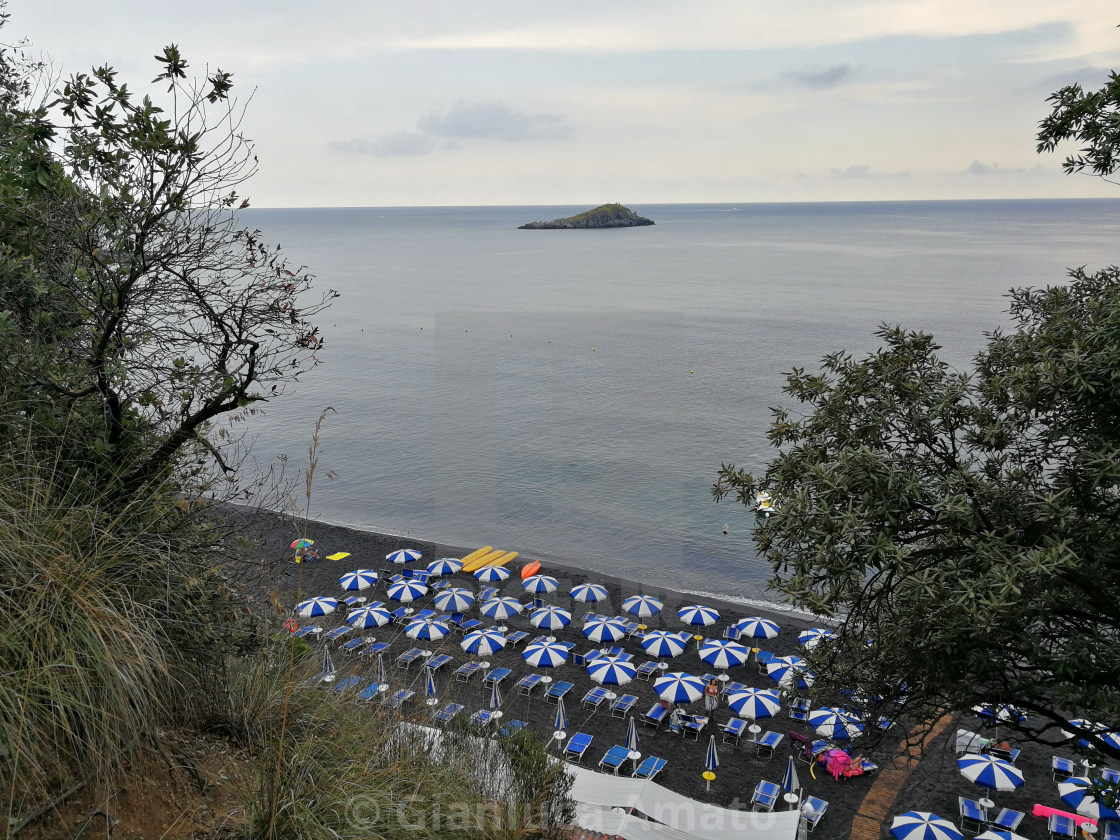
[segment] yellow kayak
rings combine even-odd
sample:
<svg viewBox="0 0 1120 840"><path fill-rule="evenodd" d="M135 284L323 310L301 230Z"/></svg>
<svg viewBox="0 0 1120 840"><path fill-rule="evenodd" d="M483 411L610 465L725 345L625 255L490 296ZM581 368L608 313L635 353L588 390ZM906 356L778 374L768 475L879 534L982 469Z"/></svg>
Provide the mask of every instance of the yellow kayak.
<svg viewBox="0 0 1120 840"><path fill-rule="evenodd" d="M464 570L465 570L467 566L494 550L492 546L486 546L461 558Z"/></svg>
<svg viewBox="0 0 1120 840"><path fill-rule="evenodd" d="M497 549L473 561L469 567L464 564L464 571L470 572L474 572L502 556L506 553L505 550Z"/></svg>
<svg viewBox="0 0 1120 840"><path fill-rule="evenodd" d="M514 551L515 552L510 552L497 560L487 565L491 566L504 566L513 560L518 556L518 552Z"/></svg>

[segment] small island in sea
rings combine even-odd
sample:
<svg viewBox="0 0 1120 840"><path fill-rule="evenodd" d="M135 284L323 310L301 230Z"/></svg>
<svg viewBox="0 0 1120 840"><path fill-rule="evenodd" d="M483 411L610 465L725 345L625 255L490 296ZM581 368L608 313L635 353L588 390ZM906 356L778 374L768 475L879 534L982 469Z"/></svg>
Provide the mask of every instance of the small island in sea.
<svg viewBox="0 0 1120 840"><path fill-rule="evenodd" d="M518 229L594 229L647 226L656 224L651 220L641 216L623 205L617 204L606 204L594 209L569 217L556 219L546 222L532 222L521 225Z"/></svg>

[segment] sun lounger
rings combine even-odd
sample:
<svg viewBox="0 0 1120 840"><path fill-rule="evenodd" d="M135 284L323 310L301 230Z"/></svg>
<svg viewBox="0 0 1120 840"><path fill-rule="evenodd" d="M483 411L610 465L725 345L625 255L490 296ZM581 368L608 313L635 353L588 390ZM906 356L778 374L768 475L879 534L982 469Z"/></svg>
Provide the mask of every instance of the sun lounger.
<svg viewBox="0 0 1120 840"><path fill-rule="evenodd" d="M636 668L636 677L648 682L653 675L660 672L659 663L651 660L643 663Z"/></svg>
<svg viewBox="0 0 1120 840"><path fill-rule="evenodd" d="M994 820L989 821L989 827L1008 831L1015 832L1025 815L1024 813L1004 807L999 812Z"/></svg>
<svg viewBox="0 0 1120 840"><path fill-rule="evenodd" d="M498 588L490 586L481 588L476 600L480 604L492 599L498 594Z"/></svg>
<svg viewBox="0 0 1120 840"><path fill-rule="evenodd" d="M623 763L628 760L629 752L625 746L612 746L599 762L599 769L611 768L616 776L619 770Z"/></svg>
<svg viewBox="0 0 1120 840"><path fill-rule="evenodd" d="M348 640L339 647L343 652L351 653L363 646L366 643L364 639L360 638L354 638Z"/></svg>
<svg viewBox="0 0 1120 840"><path fill-rule="evenodd" d="M426 664L432 671L434 673L439 671L444 666L452 661L452 657L447 654L438 654L438 655L431 657Z"/></svg>
<svg viewBox="0 0 1120 840"><path fill-rule="evenodd" d="M508 737L518 732L527 726L526 722L519 720L512 720L501 726L498 734L502 737Z"/></svg>
<svg viewBox="0 0 1120 840"><path fill-rule="evenodd" d="M392 620L390 624L400 623L408 614L409 608L402 606L390 613Z"/></svg>
<svg viewBox="0 0 1120 840"><path fill-rule="evenodd" d="M543 675L535 673L531 673L524 676L516 685L520 694L526 696L531 696L534 689L538 686L542 684Z"/></svg>
<svg viewBox="0 0 1120 840"><path fill-rule="evenodd" d="M590 651L582 653L572 653L570 657L570 662L578 667L585 667L588 663L588 655L592 652Z"/></svg>
<svg viewBox="0 0 1120 840"><path fill-rule="evenodd" d="M653 780L656 776L667 764L667 760L653 756L646 756L641 762L632 772L633 777L650 780Z"/></svg>
<svg viewBox="0 0 1120 840"><path fill-rule="evenodd" d="M990 749L990 754L995 757L1002 759L1014 765L1021 752L1021 749L1013 749L1007 750L994 747Z"/></svg>
<svg viewBox="0 0 1120 840"><path fill-rule="evenodd" d="M461 612L452 612L448 618L448 622L458 627L459 627L466 618L465 614Z"/></svg>
<svg viewBox="0 0 1120 840"><path fill-rule="evenodd" d="M752 795L750 802L753 810L757 808L772 812L781 790L777 784L764 780L760 780L757 784Z"/></svg>
<svg viewBox="0 0 1120 840"><path fill-rule="evenodd" d="M643 725L651 726L656 729L668 718L669 712L667 708L658 703L653 706L642 718Z"/></svg>
<svg viewBox="0 0 1120 840"><path fill-rule="evenodd" d="M1106 782L1113 784L1120 783L1120 771L1109 768L1102 768L1100 771L1101 778Z"/></svg>
<svg viewBox="0 0 1120 840"><path fill-rule="evenodd" d="M682 737L686 734L693 734L694 738L698 740L701 732L710 720L710 718L705 716L681 714L680 720L682 731Z"/></svg>
<svg viewBox="0 0 1120 840"><path fill-rule="evenodd" d="M544 697L548 701L554 703L559 699L563 697L574 687L573 683L560 681L562 682L554 682Z"/></svg>
<svg viewBox="0 0 1120 840"><path fill-rule="evenodd" d="M1052 761L1053 780L1058 781L1062 781L1072 776L1077 772L1074 762L1069 759L1053 756Z"/></svg>
<svg viewBox="0 0 1120 840"><path fill-rule="evenodd" d="M393 694L385 696L383 703L389 707L394 709L398 709L409 699L414 696L415 691L407 689L401 689Z"/></svg>
<svg viewBox="0 0 1120 840"><path fill-rule="evenodd" d="M734 641L738 641L742 633L742 628L737 625L730 625L723 631L722 638L726 640Z"/></svg>
<svg viewBox="0 0 1120 840"><path fill-rule="evenodd" d="M639 622L629 621L624 623L624 627L627 638L632 638L637 635L644 635L644 631L640 630L640 626Z"/></svg>
<svg viewBox="0 0 1120 840"><path fill-rule="evenodd" d="M625 718L634 706L638 699L636 695L625 694L618 697L613 701L610 706L612 717L616 717Z"/></svg>
<svg viewBox="0 0 1120 840"><path fill-rule="evenodd" d="M360 690L358 696L360 700L369 701L377 697L381 694L380 687L378 683L374 681Z"/></svg>
<svg viewBox="0 0 1120 840"><path fill-rule="evenodd" d="M731 742L737 745L746 730L748 725L746 721L738 718L733 718L725 724L722 724L720 728L724 730L722 741L725 743Z"/></svg>
<svg viewBox="0 0 1120 840"><path fill-rule="evenodd" d="M524 631L514 631L516 632L510 633L506 636L507 647L515 648L530 635Z"/></svg>
<svg viewBox="0 0 1120 840"><path fill-rule="evenodd" d="M485 675L483 682L484 686L492 686L495 684L500 684L513 672L508 668L495 668Z"/></svg>
<svg viewBox="0 0 1120 840"><path fill-rule="evenodd" d="M482 626L482 622L477 619L469 619L464 621L459 625L459 629L464 635Z"/></svg>
<svg viewBox="0 0 1120 840"><path fill-rule="evenodd" d="M1102 835L1101 840L1120 840L1120 821L1112 820L1100 821L1099 826L1102 830Z"/></svg>
<svg viewBox="0 0 1120 840"><path fill-rule="evenodd" d="M454 673L457 681L467 682L481 670L480 662L472 661L462 664Z"/></svg>
<svg viewBox="0 0 1120 840"><path fill-rule="evenodd" d="M746 690L748 686L744 684L736 682L729 682L724 685L721 692L724 697L738 691Z"/></svg>
<svg viewBox="0 0 1120 840"><path fill-rule="evenodd" d="M295 631L292 635L297 638L303 638L310 635L316 635L322 632L323 628L320 626L305 626Z"/></svg>
<svg viewBox="0 0 1120 840"><path fill-rule="evenodd" d="M422 658L423 652L420 648L413 648L397 657L396 664L400 667L408 668L415 661Z"/></svg>
<svg viewBox="0 0 1120 840"><path fill-rule="evenodd" d="M758 666L759 673L763 674L767 674L767 665L771 663L776 657L772 653L758 649L755 654L755 660Z"/></svg>
<svg viewBox="0 0 1120 840"><path fill-rule="evenodd" d="M879 770L879 766L870 760L865 758L861 758L859 768L862 774L867 775L874 774Z"/></svg>
<svg viewBox="0 0 1120 840"><path fill-rule="evenodd" d="M802 813L805 819L806 825L808 831L813 831L826 812L828 807L828 802L812 796L807 796L802 806Z"/></svg>
<svg viewBox="0 0 1120 840"><path fill-rule="evenodd" d="M625 649L620 646L614 645L616 646L605 647L600 649L604 656L619 657L626 653Z"/></svg>
<svg viewBox="0 0 1120 840"><path fill-rule="evenodd" d="M363 657L374 657L379 653L381 653L389 647L389 644L385 642L376 642L374 643L368 644L360 650L359 655Z"/></svg>
<svg viewBox="0 0 1120 840"><path fill-rule="evenodd" d="M793 720L804 723L807 722L811 704L809 700L805 698L796 698L790 702L787 714Z"/></svg>
<svg viewBox="0 0 1120 840"><path fill-rule="evenodd" d="M584 754L592 742L593 736L582 733L577 733L571 737L564 750L564 758L570 758L580 763Z"/></svg>
<svg viewBox="0 0 1120 840"><path fill-rule="evenodd" d="M958 795L958 809L960 820L960 825L963 830L975 833L981 831L985 821L985 814L978 802Z"/></svg>
<svg viewBox="0 0 1120 840"><path fill-rule="evenodd" d="M453 702L449 702L443 707L434 712L433 716L435 720L445 723L449 722L463 710L464 706Z"/></svg>
<svg viewBox="0 0 1120 840"><path fill-rule="evenodd" d="M595 686L585 694L581 701L585 705L589 705L596 708L606 699L607 689L601 686Z"/></svg>
<svg viewBox="0 0 1120 840"><path fill-rule="evenodd" d="M470 719L470 724L481 727L485 727L491 724L495 719L493 710L485 709L474 712Z"/></svg>
<svg viewBox="0 0 1120 840"><path fill-rule="evenodd" d="M1057 814L1051 814L1048 819L1048 827L1051 837L1058 838L1075 838L1079 832L1078 825L1073 819Z"/></svg>
<svg viewBox="0 0 1120 840"><path fill-rule="evenodd" d="M751 741L755 747L757 755L768 757L772 756L776 747L780 744L783 738L782 734L777 732L767 731Z"/></svg>

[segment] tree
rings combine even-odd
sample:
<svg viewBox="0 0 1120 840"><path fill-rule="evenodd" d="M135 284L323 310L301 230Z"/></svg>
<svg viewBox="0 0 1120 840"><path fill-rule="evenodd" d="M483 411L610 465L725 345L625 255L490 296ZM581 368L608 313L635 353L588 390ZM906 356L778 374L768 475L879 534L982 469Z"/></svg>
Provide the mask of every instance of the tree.
<svg viewBox="0 0 1120 840"><path fill-rule="evenodd" d="M12 423L18 428L42 429L53 442L65 427L74 463L93 464L95 485L126 498L185 471L198 479L210 463L231 478L237 467L230 455L233 437L213 422L276 396L316 362L322 340L311 320L336 294L311 294L312 276L262 241L260 231L239 227L236 212L249 204L236 192L255 170L256 158L239 129L244 110L231 100L232 76L218 69L199 83L187 79L187 63L173 44L156 57L160 70L153 82L167 87L139 100L108 66L70 77L49 105L5 109L8 140L2 152L9 165L0 214L14 221L4 239L5 273L14 279L0 290L0 366Z"/></svg>
<svg viewBox="0 0 1120 840"><path fill-rule="evenodd" d="M839 620L838 641L819 646L809 657L823 694L854 690L865 698L871 716L909 714L920 720L982 704L1013 705L1027 716L1008 713L1001 724L1028 738L1050 740L1070 731L1106 756L1120 758L1120 711L1120 267L1091 273L1074 269L1066 286L1012 291L1009 330L993 332L969 371L956 371L939 358L931 335L883 326L880 349L858 360L843 352L826 356L816 374L794 368L784 389L803 409L775 409L769 440L780 451L759 479L733 465L722 466L713 494L753 505L758 489L770 491L780 507L755 533L755 542L774 570L771 586L798 606ZM1090 144L1066 162L1066 170L1109 175L1118 167L1120 81L1114 72L1103 91L1086 95L1075 85L1053 95L1054 113L1041 124L1040 151L1074 137Z"/></svg>

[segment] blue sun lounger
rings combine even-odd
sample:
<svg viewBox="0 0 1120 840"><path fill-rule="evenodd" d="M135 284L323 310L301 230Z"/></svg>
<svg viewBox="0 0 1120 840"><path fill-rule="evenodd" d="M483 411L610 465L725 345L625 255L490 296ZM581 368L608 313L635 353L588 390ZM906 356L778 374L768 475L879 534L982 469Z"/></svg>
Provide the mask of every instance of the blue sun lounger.
<svg viewBox="0 0 1120 840"><path fill-rule="evenodd" d="M632 773L632 777L649 780L653 780L656 776L667 764L667 760L653 756L646 756Z"/></svg>
<svg viewBox="0 0 1120 840"><path fill-rule="evenodd" d="M637 667L636 672L637 678L644 680L648 682L653 674L657 673L661 670L659 667L659 662L651 660L643 663Z"/></svg>
<svg viewBox="0 0 1120 840"><path fill-rule="evenodd" d="M607 689L601 686L596 686L589 690L583 697L581 702L585 705L589 705L596 708L606 699Z"/></svg>
<svg viewBox="0 0 1120 840"><path fill-rule="evenodd" d="M481 626L482 622L477 619L467 619L460 624L459 628L464 635Z"/></svg>
<svg viewBox="0 0 1120 840"><path fill-rule="evenodd" d="M351 653L363 646L365 644L365 640L359 637L360 638L354 638L347 641L340 646L340 649L348 653Z"/></svg>
<svg viewBox="0 0 1120 840"><path fill-rule="evenodd" d="M369 701L379 696L380 692L378 683L375 681L360 690L358 697L362 700Z"/></svg>
<svg viewBox="0 0 1120 840"><path fill-rule="evenodd" d="M612 769L615 775L618 775L619 770L623 763L629 759L629 750L623 746L612 746L599 762L599 769L608 768Z"/></svg>
<svg viewBox="0 0 1120 840"><path fill-rule="evenodd" d="M323 629L321 626L307 626L297 629L292 635L297 638L303 638L309 635L321 633Z"/></svg>
<svg viewBox="0 0 1120 840"><path fill-rule="evenodd" d="M335 628L328 632L324 637L325 642L329 643L334 641L341 637L353 632L353 628L347 625L343 625Z"/></svg>
<svg viewBox="0 0 1120 840"><path fill-rule="evenodd" d="M434 712L433 716L435 720L445 723L449 722L463 710L464 706L461 704L449 702L442 708Z"/></svg>
<svg viewBox="0 0 1120 840"><path fill-rule="evenodd" d="M512 720L501 726L498 734L502 737L508 737L523 729L527 726L526 722L519 720Z"/></svg>
<svg viewBox="0 0 1120 840"><path fill-rule="evenodd" d="M524 676L516 685L520 694L526 696L532 696L532 692L537 686L542 684L543 675L535 673L531 673Z"/></svg>
<svg viewBox="0 0 1120 840"><path fill-rule="evenodd" d="M813 831L826 812L828 807L828 802L812 796L807 796L802 806L802 813L805 819L808 831Z"/></svg>
<svg viewBox="0 0 1120 840"><path fill-rule="evenodd" d="M642 718L643 725L651 726L656 729L668 718L669 714L668 709L658 703L653 706Z"/></svg>
<svg viewBox="0 0 1120 840"><path fill-rule="evenodd" d="M624 718L632 709L638 699L636 695L624 694L612 702L610 708L613 717L617 717Z"/></svg>
<svg viewBox="0 0 1120 840"><path fill-rule="evenodd" d="M592 735L581 733L577 733L571 737L564 751L564 758L572 758L579 764L582 760L583 756L589 747L593 739Z"/></svg>
<svg viewBox="0 0 1120 840"><path fill-rule="evenodd" d="M553 684L545 695L545 699L550 702L555 703L562 698L574 687L573 683L560 681Z"/></svg>
<svg viewBox="0 0 1120 840"><path fill-rule="evenodd" d="M463 663L454 673L457 681L467 682L481 670L480 662L474 661Z"/></svg>
<svg viewBox="0 0 1120 840"><path fill-rule="evenodd" d="M764 780L760 780L757 784L750 801L753 811L756 806L767 811L772 811L780 793L780 789L777 784Z"/></svg>
<svg viewBox="0 0 1120 840"><path fill-rule="evenodd" d="M386 696L382 703L392 709L398 709L409 699L414 696L415 691L407 689L401 689L391 695Z"/></svg>
<svg viewBox="0 0 1120 840"><path fill-rule="evenodd" d="M452 661L452 657L447 654L439 654L431 658L426 664L429 669L431 669L433 673L437 672L445 665Z"/></svg>
<svg viewBox="0 0 1120 840"><path fill-rule="evenodd" d="M515 648L529 636L529 633L524 631L517 631L508 634L506 637L507 647Z"/></svg>
<svg viewBox="0 0 1120 840"><path fill-rule="evenodd" d="M418 648L413 648L397 657L396 664L400 667L405 667L406 669L414 662L422 657L423 651Z"/></svg>
<svg viewBox="0 0 1120 840"><path fill-rule="evenodd" d="M767 758L772 757L775 749L780 743L784 736L779 732L768 731L761 734L761 736L752 740L751 743L755 746L756 754L762 756L764 753Z"/></svg>
<svg viewBox="0 0 1120 840"><path fill-rule="evenodd" d="M483 683L486 686L492 686L496 684L500 685L512 672L510 668L495 668L488 673L484 678Z"/></svg>
<svg viewBox="0 0 1120 840"><path fill-rule="evenodd" d="M470 724L483 727L489 726L496 718L494 717L495 711L488 709L484 709L475 712L470 719Z"/></svg>
<svg viewBox="0 0 1120 840"><path fill-rule="evenodd" d="M331 686L332 690L341 693L352 689L356 689L364 682L364 678L357 676L349 676L335 683Z"/></svg>
<svg viewBox="0 0 1120 840"><path fill-rule="evenodd" d="M732 718L726 724L720 725L724 732L722 740L725 743L731 742L735 744L739 743L742 736L747 728L747 721L737 718Z"/></svg>
<svg viewBox="0 0 1120 840"><path fill-rule="evenodd" d="M376 642L366 646L359 652L362 657L374 657L388 648L389 644L385 642Z"/></svg>

